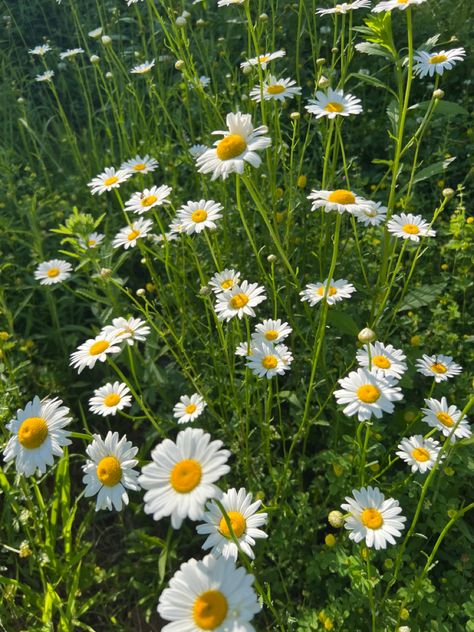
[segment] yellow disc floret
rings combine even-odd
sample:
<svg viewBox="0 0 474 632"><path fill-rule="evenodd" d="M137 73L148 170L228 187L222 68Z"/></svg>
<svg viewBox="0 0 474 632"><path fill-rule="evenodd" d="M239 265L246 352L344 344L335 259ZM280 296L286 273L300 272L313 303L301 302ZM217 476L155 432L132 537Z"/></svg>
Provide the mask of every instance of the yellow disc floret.
<svg viewBox="0 0 474 632"><path fill-rule="evenodd" d="M234 309L240 309L244 307L249 302L249 298L246 294L242 293L239 293L235 295L230 299L230 306Z"/></svg>
<svg viewBox="0 0 474 632"><path fill-rule="evenodd" d="M118 177L116 176L112 176L103 181L104 186L110 186L117 183L118 181Z"/></svg>
<svg viewBox="0 0 474 632"><path fill-rule="evenodd" d="M383 369L387 369L391 367L391 363L386 356L381 355L377 355L372 358L372 363L379 368Z"/></svg>
<svg viewBox="0 0 474 632"><path fill-rule="evenodd" d="M104 340L100 340L91 345L91 346L89 350L89 354L93 356L98 355L99 355L105 351L110 347L110 343L108 341Z"/></svg>
<svg viewBox="0 0 474 632"><path fill-rule="evenodd" d="M418 447L413 450L411 454L414 459L420 462L425 462L429 460L430 459L430 455L429 451L424 448L420 447Z"/></svg>
<svg viewBox="0 0 474 632"><path fill-rule="evenodd" d="M339 113L343 111L344 109L343 105L337 102L329 102L324 108L327 112L334 113L334 112Z"/></svg>
<svg viewBox="0 0 474 632"><path fill-rule="evenodd" d="M328 296L332 296L337 293L337 289L333 286L330 286L327 293ZM326 292L326 286L321 287L317 289L317 294L320 296L324 296Z"/></svg>
<svg viewBox="0 0 474 632"><path fill-rule="evenodd" d="M430 58L429 63L434 65L435 64L441 63L447 61L447 56L443 54L435 54Z"/></svg>
<svg viewBox="0 0 474 632"><path fill-rule="evenodd" d="M192 213L191 218L193 222L198 223L204 222L207 219L208 215L207 211L203 209L197 209Z"/></svg>
<svg viewBox="0 0 474 632"><path fill-rule="evenodd" d="M360 517L362 523L365 527L376 530L382 527L384 521L381 512L374 508L365 508Z"/></svg>
<svg viewBox="0 0 474 632"><path fill-rule="evenodd" d="M267 90L268 94L273 95L280 94L284 92L285 88L283 85L279 84L275 84L267 87Z"/></svg>
<svg viewBox="0 0 474 632"><path fill-rule="evenodd" d="M238 134L230 134L222 139L218 144L216 148L217 157L223 161L233 159L242 154L247 149L247 144L244 138Z"/></svg>
<svg viewBox="0 0 474 632"><path fill-rule="evenodd" d="M141 199L141 205L142 207L146 207L150 206L156 202L158 198L154 195L150 195L145 197Z"/></svg>
<svg viewBox="0 0 474 632"><path fill-rule="evenodd" d="M336 190L330 193L328 197L328 201L331 202L343 205L354 204L356 201L355 195L351 191L340 189L341 190Z"/></svg>
<svg viewBox="0 0 474 632"><path fill-rule="evenodd" d="M140 231L132 229L128 235L127 236L128 241L132 241L137 238L140 234Z"/></svg>
<svg viewBox="0 0 474 632"><path fill-rule="evenodd" d="M403 231L408 234L411 234L415 235L419 233L420 231L419 227L414 224L410 223L406 223L402 228Z"/></svg>
<svg viewBox="0 0 474 632"><path fill-rule="evenodd" d="M226 598L223 593L217 590L210 590L203 593L196 598L193 607L193 618L197 627L203 630L213 630L219 627L226 618L228 610L228 603Z"/></svg>
<svg viewBox="0 0 474 632"><path fill-rule="evenodd" d="M47 271L47 276L51 278L53 278L57 277L60 273L60 272L59 268L55 267L51 268Z"/></svg>
<svg viewBox="0 0 474 632"><path fill-rule="evenodd" d="M262 360L262 366L266 369L272 369L276 368L278 364L278 360L276 356L272 355L266 355Z"/></svg>
<svg viewBox="0 0 474 632"><path fill-rule="evenodd" d="M440 363L435 363L430 367L433 372L437 374L443 374L447 372L447 368L444 364Z"/></svg>
<svg viewBox="0 0 474 632"><path fill-rule="evenodd" d="M449 428L453 426L455 422L454 421L453 419L448 413L444 412L440 412L436 414L437 419L444 425L444 426Z"/></svg>
<svg viewBox="0 0 474 632"><path fill-rule="evenodd" d="M187 414L192 414L196 411L197 407L196 404L192 403L189 403L185 408L186 415Z"/></svg>
<svg viewBox="0 0 474 632"><path fill-rule="evenodd" d="M22 422L18 432L18 440L23 447L27 449L35 449L41 446L44 442L48 434L48 427L45 419L40 417L29 417Z"/></svg>
<svg viewBox="0 0 474 632"><path fill-rule="evenodd" d="M117 393L111 393L105 397L103 402L105 406L109 407L113 407L117 405L120 402L121 398Z"/></svg>
<svg viewBox="0 0 474 632"><path fill-rule="evenodd" d="M201 480L202 474L202 469L200 463L193 459L186 459L177 463L172 469L170 477L170 483L174 490L179 493L188 493L198 486Z"/></svg>
<svg viewBox="0 0 474 632"><path fill-rule="evenodd" d="M358 388L357 392L357 396L362 402L367 403L375 403L380 397L381 393L379 389L375 386L371 384L366 384Z"/></svg>
<svg viewBox="0 0 474 632"><path fill-rule="evenodd" d="M231 523L233 532L237 538L240 538L246 529L246 521L243 515L239 512L230 511L227 514ZM221 534L228 539L232 538L226 521L223 516L219 524L219 530Z"/></svg>
<svg viewBox="0 0 474 632"><path fill-rule="evenodd" d="M121 481L122 475L122 471L120 463L115 456L107 456L100 460L97 466L97 476L99 480L104 486L113 487Z"/></svg>
<svg viewBox="0 0 474 632"><path fill-rule="evenodd" d="M275 330L269 330L265 332L264 336L267 340L272 341L276 340L278 337L278 332Z"/></svg>

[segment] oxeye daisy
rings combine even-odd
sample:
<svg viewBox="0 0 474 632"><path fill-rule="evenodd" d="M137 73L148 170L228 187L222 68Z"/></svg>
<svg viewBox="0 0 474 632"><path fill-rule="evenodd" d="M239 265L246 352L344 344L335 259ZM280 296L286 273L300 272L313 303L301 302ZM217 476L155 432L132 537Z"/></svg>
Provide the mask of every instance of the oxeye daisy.
<svg viewBox="0 0 474 632"><path fill-rule="evenodd" d="M240 276L240 272L233 269L226 268L222 272L218 272L209 280L209 285L214 293L218 294L230 289L235 285L239 284Z"/></svg>
<svg viewBox="0 0 474 632"><path fill-rule="evenodd" d="M293 357L287 346L282 344L274 346L270 343L262 342L256 345L252 345L251 349L251 353L247 358L247 362L246 366L251 369L253 373L259 377L266 377L268 380L276 375L282 375L290 369Z"/></svg>
<svg viewBox="0 0 474 632"><path fill-rule="evenodd" d="M112 319L112 325L108 325L103 328L101 333L106 336L110 336L116 344L125 340L129 346L133 346L136 341L141 342L145 341L151 330L144 320L132 317L128 318L120 317Z"/></svg>
<svg viewBox="0 0 474 632"><path fill-rule="evenodd" d="M341 189L331 191L325 190L312 190L308 198L312 203L311 210L314 211L321 207L327 212L336 211L341 214L347 212L355 214L359 211L369 208L370 202L349 190Z"/></svg>
<svg viewBox="0 0 474 632"><path fill-rule="evenodd" d="M269 75L265 80L262 87L256 86L250 91L250 97L257 102L261 102L262 94L265 100L276 100L283 101L287 98L293 98L296 96L301 94L301 87L296 86L296 81L289 78L283 79L277 79L274 75Z"/></svg>
<svg viewBox="0 0 474 632"><path fill-rule="evenodd" d="M462 366L454 362L451 356L440 355L430 356L424 354L420 360L419 358L416 362L417 371L422 374L429 377L433 377L437 383L447 380L461 373L462 371Z"/></svg>
<svg viewBox="0 0 474 632"><path fill-rule="evenodd" d="M394 409L393 401L400 401L403 397L401 389L385 378L378 377L373 373L365 369L360 368L356 371L350 372L348 376L337 381L342 388L333 392L337 403L345 405L343 413L347 416L357 415L360 422L368 420L374 415L378 419L382 417L384 412L392 413Z"/></svg>
<svg viewBox="0 0 474 632"><path fill-rule="evenodd" d="M180 401L173 407L173 415L177 420L179 424L192 422L200 416L206 407L206 403L201 395L195 393L189 397L186 395L180 397Z"/></svg>
<svg viewBox="0 0 474 632"><path fill-rule="evenodd" d="M142 158L138 153L135 157L124 162L120 166L120 170L130 171L133 174L146 174L152 172L156 170L158 166L158 162L147 154Z"/></svg>
<svg viewBox="0 0 474 632"><path fill-rule="evenodd" d="M132 398L129 388L123 383L117 381L113 383L108 383L94 391L94 396L89 399L89 408L92 412L103 416L114 415L120 410L130 406Z"/></svg>
<svg viewBox="0 0 474 632"><path fill-rule="evenodd" d="M362 223L366 226L377 226L385 222L388 208L379 202L366 201L356 209L352 211L358 222Z"/></svg>
<svg viewBox="0 0 474 632"><path fill-rule="evenodd" d="M203 154L203 153L207 151L207 146L202 144L195 144L189 148L189 152L192 157L196 158Z"/></svg>
<svg viewBox="0 0 474 632"><path fill-rule="evenodd" d="M267 52L258 56L259 57L252 58L247 61L241 63L240 66L243 69L259 65L261 66L262 70L266 69L269 62L275 59L280 58L286 55L286 52L283 50L279 50L272 53Z"/></svg>
<svg viewBox="0 0 474 632"><path fill-rule="evenodd" d="M257 169L261 165L261 159L256 152L268 148L271 144L271 139L265 135L268 131L267 126L253 127L250 114L228 113L226 120L228 130L212 132L216 134L225 136L220 140L215 142L213 148L208 149L196 158L196 164L200 173L212 173L212 181L221 176L225 180L231 172L243 174L245 161Z"/></svg>
<svg viewBox="0 0 474 632"><path fill-rule="evenodd" d="M265 524L267 519L267 513L256 513L263 501L259 500L252 503L252 494L247 492L244 488L237 489L233 488L224 493L220 501L232 525L232 529L241 549L253 560L254 556L252 548L255 544L255 539L268 538L267 534L259 528ZM209 536L201 547L205 550L211 548L211 554L217 557L222 556L228 559L238 560L238 548L232 539L229 527L221 510L213 500L207 504L207 510L203 516L204 523L197 525L196 530L198 534Z"/></svg>
<svg viewBox="0 0 474 632"><path fill-rule="evenodd" d="M366 8L371 6L370 0L354 0L352 3L344 2L340 4L336 4L333 8L323 9L317 9L315 13L321 15L332 14L346 14L348 11L355 10L362 8Z"/></svg>
<svg viewBox="0 0 474 632"><path fill-rule="evenodd" d="M365 346L357 352L356 359L360 366L368 368L376 375L382 377L400 379L407 369L406 356L402 350L396 349L390 344L386 345L380 342L376 341L375 342Z"/></svg>
<svg viewBox="0 0 474 632"><path fill-rule="evenodd" d="M172 528L179 529L186 516L195 521L202 518L205 503L208 499L221 496L221 491L215 484L221 477L230 471L227 461L230 456L230 451L221 448L223 444L220 440L211 441L210 435L202 430L189 427L177 434L176 442L166 439L156 447L151 454L152 462L143 467L139 482L144 489L148 490L144 496L145 506L145 513L153 515L154 521L170 515Z"/></svg>
<svg viewBox="0 0 474 632"><path fill-rule="evenodd" d="M252 585L255 578L242 568L236 568L234 561L223 557L216 558L212 555L208 555L199 561L192 559L184 563L171 579L168 587L160 594L158 612L161 618L172 623L167 624L162 628L163 632L201 632L205 630L213 630L217 632L256 632L250 621L261 609Z"/></svg>
<svg viewBox="0 0 474 632"><path fill-rule="evenodd" d="M379 489L370 487L353 490L353 497L345 497L347 503L341 505L342 509L351 514L345 520L345 528L350 531L349 538L357 543L364 539L366 546L377 550L386 548L387 544L395 544L395 537L400 537L405 525L406 518L400 514L402 510L397 500L390 498L386 499Z"/></svg>
<svg viewBox="0 0 474 632"><path fill-rule="evenodd" d="M268 343L272 343L276 344L282 342L292 331L292 329L287 322L282 322L280 318L276 320L268 319L256 325L255 332L252 336L252 340L256 342L261 341Z"/></svg>
<svg viewBox="0 0 474 632"><path fill-rule="evenodd" d="M237 315L240 320L244 315L255 316L254 307L266 299L265 290L256 283L250 284L245 279L241 284L232 286L229 290L219 293L216 298L215 310L219 319L228 321Z"/></svg>
<svg viewBox="0 0 474 632"><path fill-rule="evenodd" d="M146 236L152 228L153 224L152 220L146 220L141 218L120 230L115 237L112 244L115 249L122 246L126 249L136 246L137 240Z"/></svg>
<svg viewBox="0 0 474 632"><path fill-rule="evenodd" d="M431 229L429 223L424 220L421 215L417 215L401 213L400 215L393 215L387 224L387 230L392 234L403 239L409 239L416 242L419 242L421 237L432 237L436 235L435 231Z"/></svg>
<svg viewBox="0 0 474 632"><path fill-rule="evenodd" d="M109 354L120 352L121 348L117 343L112 336L100 334L94 338L89 339L78 347L77 351L73 352L70 357L70 365L77 369L79 374L86 368L92 369L97 361L105 362Z"/></svg>
<svg viewBox="0 0 474 632"><path fill-rule="evenodd" d="M455 442L457 438L465 438L470 437L472 433L467 418L462 417L462 412L454 405L448 405L446 397L442 397L440 401L433 398L425 399L425 403L429 408L422 408L422 411L425 415L422 420L430 426L439 430L444 436L448 437L456 425L456 428L451 438L451 442Z"/></svg>
<svg viewBox="0 0 474 632"><path fill-rule="evenodd" d="M381 12L387 12L396 9L404 10L415 5L419 5L425 2L427 0L386 0L376 5L371 11L376 13Z"/></svg>
<svg viewBox="0 0 474 632"><path fill-rule="evenodd" d="M152 69L155 65L155 59L154 59L150 61L146 61L143 63L135 66L130 69L130 73L133 74L145 74L151 71Z"/></svg>
<svg viewBox="0 0 474 632"><path fill-rule="evenodd" d="M212 200L202 200L195 202L189 201L178 209L175 221L181 226L181 231L189 235L202 232L205 228L212 229L217 228L216 221L222 218L222 214L219 212L223 210L222 205Z"/></svg>
<svg viewBox="0 0 474 632"><path fill-rule="evenodd" d="M435 74L442 75L445 70L449 70L455 65L457 61L463 61L465 56L465 52L464 48L457 48L449 50L443 50L436 53L432 53L422 50L415 52L414 57L415 63L413 69L414 73L418 75L422 78L428 75L431 77Z"/></svg>
<svg viewBox="0 0 474 632"><path fill-rule="evenodd" d="M299 294L302 296L301 301L308 301L312 307L324 299L329 305L333 305L338 302L351 296L356 290L353 285L344 279L337 280L331 279L328 286L328 279L327 279L321 283L311 284L307 284L304 290Z"/></svg>
<svg viewBox="0 0 474 632"><path fill-rule="evenodd" d="M245 0L218 0L217 6L219 7L228 6L235 4L243 4Z"/></svg>
<svg viewBox="0 0 474 632"><path fill-rule="evenodd" d="M116 170L112 167L108 167L100 174L92 179L88 184L91 189L91 193L94 194L98 193L100 195L106 191L109 191L115 188L119 188L121 183L122 183L131 177L131 173L123 169Z"/></svg>
<svg viewBox="0 0 474 632"><path fill-rule="evenodd" d="M440 443L430 438L425 438L421 435L416 435L409 438L404 438L398 446L399 450L396 453L400 458L411 466L412 473L418 472L423 473L431 469L437 460L440 449Z"/></svg>
<svg viewBox="0 0 474 632"><path fill-rule="evenodd" d="M125 204L125 210L133 212L140 215L150 210L154 207L166 204L170 204L170 200L168 198L173 188L165 185L159 186L154 186L149 189L145 189L141 192L135 192Z"/></svg>
<svg viewBox="0 0 474 632"><path fill-rule="evenodd" d="M38 45L28 51L31 55L44 56L46 53L51 51L52 49L50 45L46 43L47 44Z"/></svg>
<svg viewBox="0 0 474 632"><path fill-rule="evenodd" d="M35 80L35 81L40 82L50 82L55 75L54 71L52 70L46 70L44 73L36 75Z"/></svg>
<svg viewBox="0 0 474 632"><path fill-rule="evenodd" d="M95 232L92 232L87 238L79 239L79 243L83 248L88 249L94 248L100 245L104 239L106 235Z"/></svg>
<svg viewBox="0 0 474 632"><path fill-rule="evenodd" d="M64 428L73 421L69 415L69 408L62 406L62 400L57 398L40 400L36 395L33 400L27 403L24 409L18 409L16 417L5 426L12 434L3 452L5 463L14 460L17 472L26 476L31 476L36 472L40 475L44 474L48 466L52 466L54 462L54 456L62 457L63 453L63 447L72 443L69 439L70 432Z"/></svg>
<svg viewBox="0 0 474 632"><path fill-rule="evenodd" d="M361 100L350 94L344 94L342 90L335 90L328 88L327 93L320 91L316 91L315 100L309 100L305 109L317 118L326 117L333 119L339 116L347 117L347 116L360 114L362 111Z"/></svg>
<svg viewBox="0 0 474 632"><path fill-rule="evenodd" d="M73 49L68 49L65 51L60 53L60 56L59 54L61 60L70 59L75 59L76 56L85 52L84 49L80 48L75 48Z"/></svg>
<svg viewBox="0 0 474 632"><path fill-rule="evenodd" d="M251 344L250 346L248 342L242 342L237 345L235 352L235 356L236 355L240 357L244 357L251 356L252 354L252 349Z"/></svg>
<svg viewBox="0 0 474 632"><path fill-rule="evenodd" d="M83 468L84 473L83 482L86 486L84 497L93 496L97 494L96 511L104 509L121 511L123 506L129 503L127 489L137 491L141 488L137 481L139 472L132 468L139 462L134 458L139 449L135 447L127 440L125 435L119 439L119 433L109 431L103 440L99 434L93 434L93 441L86 449L89 458Z"/></svg>
<svg viewBox="0 0 474 632"><path fill-rule="evenodd" d="M72 265L68 262L58 259L53 259L39 264L34 273L35 280L39 280L41 285L50 285L63 282L70 277L70 273L72 270Z"/></svg>

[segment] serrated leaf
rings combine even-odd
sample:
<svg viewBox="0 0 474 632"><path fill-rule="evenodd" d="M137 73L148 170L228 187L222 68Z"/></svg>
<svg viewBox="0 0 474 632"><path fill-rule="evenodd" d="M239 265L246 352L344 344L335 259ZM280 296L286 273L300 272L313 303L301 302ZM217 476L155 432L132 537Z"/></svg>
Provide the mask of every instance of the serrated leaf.
<svg viewBox="0 0 474 632"><path fill-rule="evenodd" d="M443 291L446 286L446 282L441 282L441 283L426 285L414 289L407 293L402 303L398 308L397 312L415 309L422 307L436 300L439 294Z"/></svg>

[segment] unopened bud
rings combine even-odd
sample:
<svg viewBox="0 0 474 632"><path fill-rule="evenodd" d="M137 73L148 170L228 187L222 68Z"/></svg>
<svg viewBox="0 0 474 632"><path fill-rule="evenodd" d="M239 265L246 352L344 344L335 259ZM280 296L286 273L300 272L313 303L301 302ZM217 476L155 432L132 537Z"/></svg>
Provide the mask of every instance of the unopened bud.
<svg viewBox="0 0 474 632"><path fill-rule="evenodd" d="M99 56L95 55L91 55L90 60L90 61L92 64L96 64L100 62L100 60Z"/></svg>
<svg viewBox="0 0 474 632"><path fill-rule="evenodd" d="M335 54L339 52L339 49L337 47L333 47L331 50L332 53Z"/></svg>
<svg viewBox="0 0 474 632"><path fill-rule="evenodd" d="M196 26L199 27L204 27L206 24L205 20L201 19L198 19L196 22Z"/></svg>
<svg viewBox="0 0 474 632"><path fill-rule="evenodd" d="M325 89L326 88L330 85L330 82L328 78L323 75L322 74L317 83L318 87Z"/></svg>
<svg viewBox="0 0 474 632"><path fill-rule="evenodd" d="M177 60L175 63L175 69L179 71L180 70L182 70L185 66L185 62L182 60Z"/></svg>
<svg viewBox="0 0 474 632"><path fill-rule="evenodd" d="M326 59L324 58L319 58L316 60L316 64L319 66L323 66L326 61Z"/></svg>
<svg viewBox="0 0 474 632"><path fill-rule="evenodd" d="M111 37L107 35L103 35L101 38L101 41L103 45L109 45L113 42L112 41Z"/></svg>
<svg viewBox="0 0 474 632"><path fill-rule="evenodd" d="M369 328L363 328L358 334L358 340L363 343L369 343L375 340L376 338L376 334L374 331Z"/></svg>
<svg viewBox="0 0 474 632"><path fill-rule="evenodd" d="M277 262L278 260L277 256L275 254L271 254L267 256L267 261L272 264Z"/></svg>
<svg viewBox="0 0 474 632"><path fill-rule="evenodd" d="M19 97L17 100L17 101L19 104L23 104L25 101L26 100L22 97Z"/></svg>
<svg viewBox="0 0 474 632"><path fill-rule="evenodd" d="M109 80L113 78L113 73L109 71L105 74L105 78Z"/></svg>
<svg viewBox="0 0 474 632"><path fill-rule="evenodd" d="M454 196L455 192L452 188L444 188L442 192L443 197L450 199L451 198Z"/></svg>
<svg viewBox="0 0 474 632"><path fill-rule="evenodd" d="M112 269L108 268L101 268L100 272L100 276L103 278L108 278L112 273Z"/></svg>
<svg viewBox="0 0 474 632"><path fill-rule="evenodd" d="M207 286L202 286L199 291L199 295L202 296L208 296L210 295L212 291L210 287L206 285Z"/></svg>
<svg viewBox="0 0 474 632"><path fill-rule="evenodd" d="M182 28L186 26L186 19L183 17L181 16L177 18L175 22L178 27Z"/></svg>
<svg viewBox="0 0 474 632"><path fill-rule="evenodd" d="M325 537L325 544L330 547L334 546L336 543L336 539L334 535L332 534L327 534Z"/></svg>
<svg viewBox="0 0 474 632"><path fill-rule="evenodd" d="M436 99L441 99L445 96L445 92L444 91L440 89L436 89L433 93L433 97Z"/></svg>
<svg viewBox="0 0 474 632"><path fill-rule="evenodd" d="M242 70L243 74L246 75L250 74L252 71L252 67L250 66L244 66Z"/></svg>
<svg viewBox="0 0 474 632"><path fill-rule="evenodd" d="M140 263L143 265L147 264L146 263L146 258L142 257L144 258L141 258Z"/></svg>
<svg viewBox="0 0 474 632"><path fill-rule="evenodd" d="M343 526L344 522L344 518L342 513L338 510L334 510L329 513L328 517L328 521L331 526L335 528L340 528Z"/></svg>
<svg viewBox="0 0 474 632"><path fill-rule="evenodd" d="M295 121L299 120L301 116L299 112L295 111L290 114L290 119L294 121Z"/></svg>
<svg viewBox="0 0 474 632"><path fill-rule="evenodd" d="M138 297L142 297L145 296L146 292L147 291L143 288L140 288L136 290L136 294Z"/></svg>
<svg viewBox="0 0 474 632"><path fill-rule="evenodd" d="M259 20L263 22L267 22L269 18L269 16L265 13L263 13L259 15Z"/></svg>
<svg viewBox="0 0 474 632"><path fill-rule="evenodd" d="M307 176L305 175L300 175L297 180L297 185L299 188L303 188L306 186L307 182Z"/></svg>

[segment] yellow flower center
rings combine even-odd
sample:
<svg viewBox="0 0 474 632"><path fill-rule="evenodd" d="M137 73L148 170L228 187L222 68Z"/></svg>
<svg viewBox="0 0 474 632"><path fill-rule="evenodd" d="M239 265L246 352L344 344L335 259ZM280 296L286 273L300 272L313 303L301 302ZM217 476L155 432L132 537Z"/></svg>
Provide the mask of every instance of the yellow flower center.
<svg viewBox="0 0 474 632"><path fill-rule="evenodd" d="M278 359L273 355L266 355L262 360L262 366L266 369L273 369L277 367L278 363Z"/></svg>
<svg viewBox="0 0 474 632"><path fill-rule="evenodd" d="M364 526L368 528L376 530L382 527L384 521L381 512L374 508L366 508L361 515L361 521Z"/></svg>
<svg viewBox="0 0 474 632"><path fill-rule="evenodd" d="M449 428L453 426L455 422L454 421L452 417L447 413L443 412L439 412L436 416L437 418L444 426Z"/></svg>
<svg viewBox="0 0 474 632"><path fill-rule="evenodd" d="M278 332L275 330L268 330L264 335L267 340L272 341L276 340L278 337Z"/></svg>
<svg viewBox="0 0 474 632"><path fill-rule="evenodd" d="M201 480L202 474L202 469L200 463L193 459L186 459L177 463L171 471L170 479L170 483L174 490L179 493L188 493L198 486Z"/></svg>
<svg viewBox="0 0 474 632"><path fill-rule="evenodd" d="M420 231L419 227L413 224L409 223L403 226L402 229L405 233L412 234L418 234Z"/></svg>
<svg viewBox="0 0 474 632"><path fill-rule="evenodd" d="M225 290L231 288L234 284L234 283L233 279L229 278L221 282L221 288Z"/></svg>
<svg viewBox="0 0 474 632"><path fill-rule="evenodd" d="M136 230L131 230L129 234L127 236L128 241L132 241L140 235L140 231Z"/></svg>
<svg viewBox="0 0 474 632"><path fill-rule="evenodd" d="M380 390L375 386L371 384L367 384L358 388L357 392L357 396L362 402L367 403L372 403L376 402L379 398L381 394Z"/></svg>
<svg viewBox="0 0 474 632"><path fill-rule="evenodd" d="M429 460L430 456L430 455L429 451L424 448L418 447L413 450L411 454L414 459L420 462L425 462Z"/></svg>
<svg viewBox="0 0 474 632"><path fill-rule="evenodd" d="M116 176L112 176L103 181L104 186L110 186L118 182L118 177Z"/></svg>
<svg viewBox="0 0 474 632"><path fill-rule="evenodd" d="M27 449L35 449L41 446L44 442L48 434L48 427L44 418L36 417L31 417L24 420L21 425L18 432L18 440L23 447Z"/></svg>
<svg viewBox="0 0 474 632"><path fill-rule="evenodd" d="M121 481L122 475L122 471L120 463L116 457L112 456L107 456L99 462L96 473L99 480L104 486L113 487Z"/></svg>
<svg viewBox="0 0 474 632"><path fill-rule="evenodd" d="M217 157L223 161L229 160L235 158L243 153L247 147L247 144L244 138L238 134L230 134L222 139L218 144L216 148Z"/></svg>
<svg viewBox="0 0 474 632"><path fill-rule="evenodd" d="M191 218L193 222L198 223L204 222L207 219L208 215L207 211L203 209L197 209L192 213Z"/></svg>
<svg viewBox="0 0 474 632"><path fill-rule="evenodd" d="M138 163L133 166L133 170L137 171L141 171L145 169L146 167L147 166L143 163Z"/></svg>
<svg viewBox="0 0 474 632"><path fill-rule="evenodd" d="M230 299L230 306L234 309L239 309L244 307L249 301L249 299L247 295L242 293L239 293L235 295Z"/></svg>
<svg viewBox="0 0 474 632"><path fill-rule="evenodd" d="M447 368L444 364L440 363L435 363L430 367L433 372L439 374L443 374L447 372Z"/></svg>
<svg viewBox="0 0 474 632"><path fill-rule="evenodd" d="M145 197L141 200L141 205L142 207L146 207L150 206L156 202L158 198L154 195L150 195Z"/></svg>
<svg viewBox="0 0 474 632"><path fill-rule="evenodd" d="M117 405L120 402L121 398L117 393L111 393L105 397L103 402L105 406L109 407L113 407Z"/></svg>
<svg viewBox="0 0 474 632"><path fill-rule="evenodd" d="M410 0L398 0L398 4L405 4L409 3Z"/></svg>
<svg viewBox="0 0 474 632"><path fill-rule="evenodd" d="M187 414L191 414L195 412L197 408L196 404L192 403L190 403L185 407L185 411Z"/></svg>
<svg viewBox="0 0 474 632"><path fill-rule="evenodd" d="M203 593L196 598L193 607L193 618L196 625L203 630L213 630L219 627L225 619L228 611L228 603L226 598L223 593L217 590L210 590Z"/></svg>
<svg viewBox="0 0 474 632"><path fill-rule="evenodd" d="M102 353L107 349L109 348L110 344L108 341L104 340L100 340L91 345L91 346L89 350L89 355L93 356L98 355Z"/></svg>
<svg viewBox="0 0 474 632"><path fill-rule="evenodd" d="M243 515L239 512L231 511L227 514L231 523L233 531L236 537L240 538L246 529L246 521ZM228 539L232 538L226 521L223 516L219 524L219 530L221 534Z"/></svg>
<svg viewBox="0 0 474 632"><path fill-rule="evenodd" d="M47 272L47 276L51 278L57 277L60 273L60 272L59 268L55 267L54 268L50 268Z"/></svg>
<svg viewBox="0 0 474 632"><path fill-rule="evenodd" d="M430 58L429 63L432 64L436 64L444 62L448 59L447 56L443 54L438 54L440 55L434 55Z"/></svg>
<svg viewBox="0 0 474 632"><path fill-rule="evenodd" d="M343 205L354 204L356 200L355 201L355 196L351 191L340 189L341 190L336 190L330 193L328 197L328 201L331 202Z"/></svg>
<svg viewBox="0 0 474 632"><path fill-rule="evenodd" d="M337 293L337 289L333 286L330 286L327 292L328 297L329 296L332 296ZM323 286L317 289L317 294L320 296L325 296L326 286Z"/></svg>
<svg viewBox="0 0 474 632"><path fill-rule="evenodd" d="M382 355L377 355L372 358L372 363L379 368L383 369L387 369L391 367L391 363L388 359L388 358Z"/></svg>
<svg viewBox="0 0 474 632"><path fill-rule="evenodd" d="M329 102L324 108L327 112L334 113L334 112L339 113L343 111L344 109L343 105L337 102Z"/></svg>
<svg viewBox="0 0 474 632"><path fill-rule="evenodd" d="M94 239L89 239L87 243L89 247L94 246L96 244L96 240Z"/></svg>
<svg viewBox="0 0 474 632"><path fill-rule="evenodd" d="M274 95L276 94L280 94L284 92L285 88L283 85L279 84L275 84L267 87L267 90L268 94Z"/></svg>
<svg viewBox="0 0 474 632"><path fill-rule="evenodd" d="M264 63L270 60L268 55L261 55L258 57L258 61L261 63Z"/></svg>

